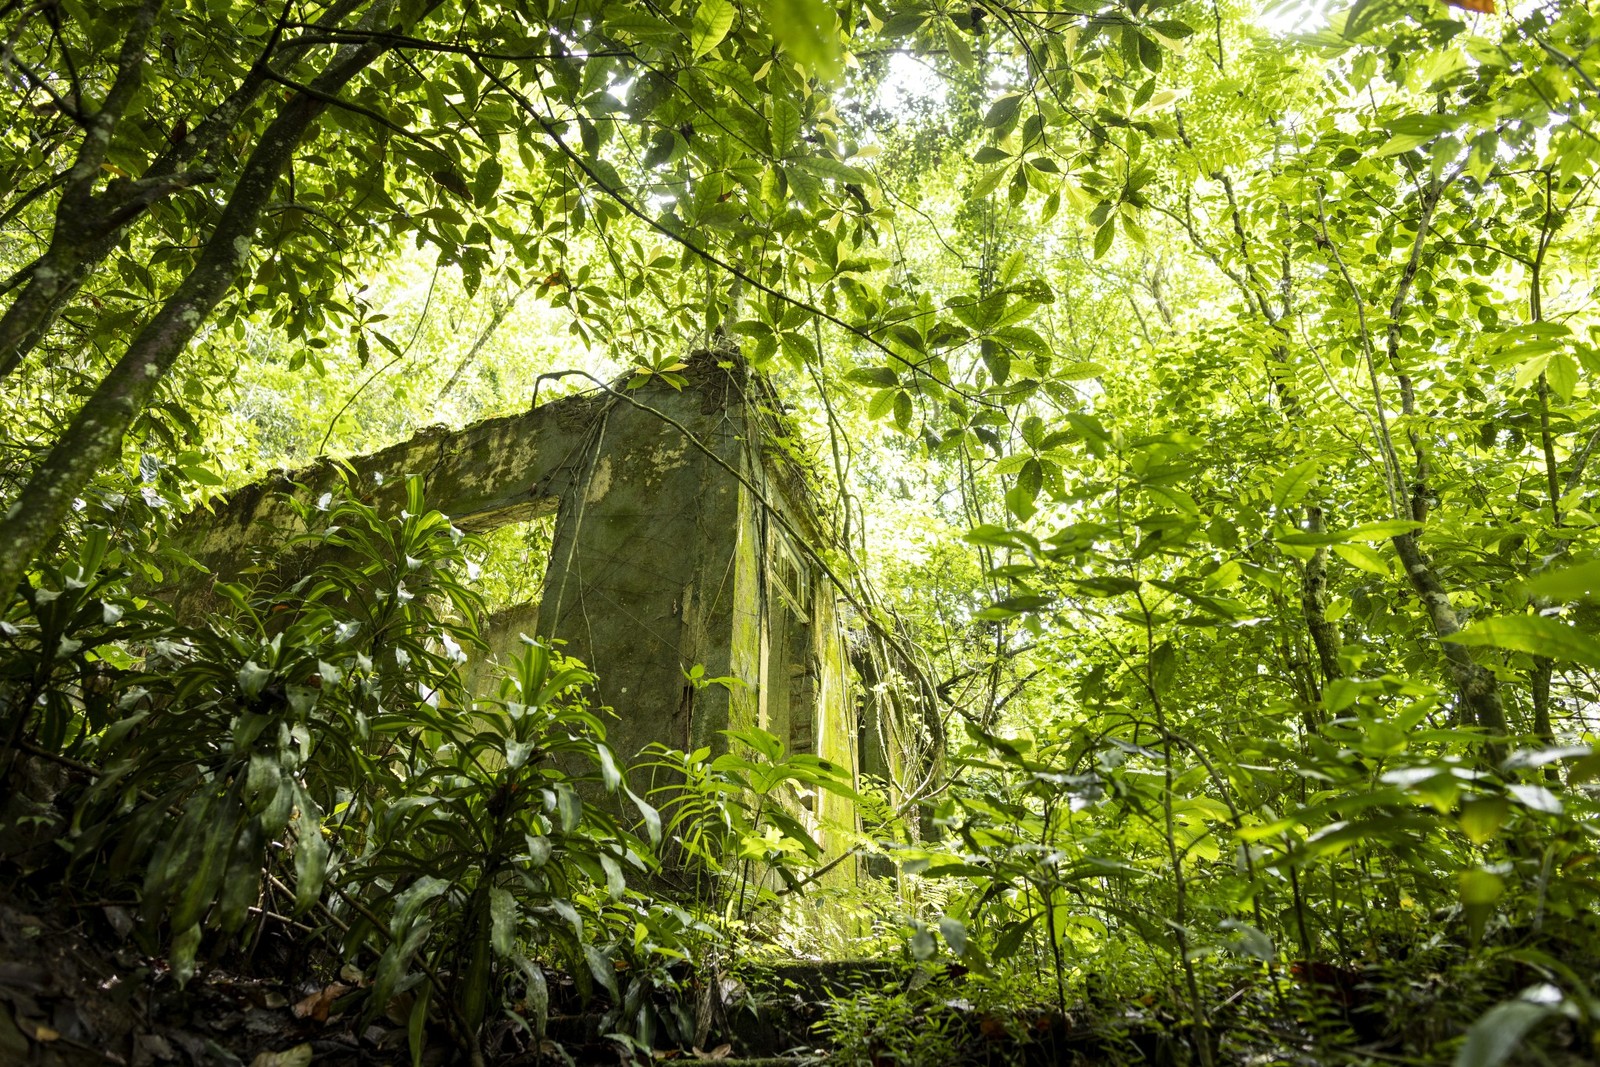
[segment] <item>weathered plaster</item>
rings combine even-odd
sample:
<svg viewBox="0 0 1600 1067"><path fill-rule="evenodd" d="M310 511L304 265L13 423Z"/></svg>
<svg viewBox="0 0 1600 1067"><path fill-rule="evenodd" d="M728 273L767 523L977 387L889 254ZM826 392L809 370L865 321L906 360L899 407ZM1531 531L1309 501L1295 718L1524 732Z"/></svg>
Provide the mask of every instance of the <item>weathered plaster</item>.
<svg viewBox="0 0 1600 1067"><path fill-rule="evenodd" d="M598 675L594 696L616 716L607 718L608 740L623 761L632 761L652 741L678 748L726 750L725 730L760 725L855 774L859 763L883 768L881 752L858 761L858 744L876 732L862 729L858 682L851 667L835 591L808 557L787 544L772 509L814 543L822 540L803 469L769 440L781 429L770 392L759 378L704 356L694 359L681 392L657 384L627 394L654 412L603 392L573 396L454 432L436 428L375 454L346 461L358 492L376 502L400 505L407 475L423 476L428 501L464 529L485 530L555 511L553 543L539 601L494 614L482 629L491 654L467 664L474 689L491 696L499 676L493 661L516 653L524 633L557 640ZM339 486L338 468L329 461L234 492L215 512L192 523L188 551L222 578L233 579L255 554L297 531L294 514L277 490L298 483L311 501ZM856 828L856 814L845 799L823 794L801 813L830 854L840 848L838 830ZM733 685L694 686L687 673L698 664L707 678L732 677ZM840 865L833 879L854 878L853 865ZM774 592L780 566L787 594ZM717 462L740 472L756 493Z"/></svg>

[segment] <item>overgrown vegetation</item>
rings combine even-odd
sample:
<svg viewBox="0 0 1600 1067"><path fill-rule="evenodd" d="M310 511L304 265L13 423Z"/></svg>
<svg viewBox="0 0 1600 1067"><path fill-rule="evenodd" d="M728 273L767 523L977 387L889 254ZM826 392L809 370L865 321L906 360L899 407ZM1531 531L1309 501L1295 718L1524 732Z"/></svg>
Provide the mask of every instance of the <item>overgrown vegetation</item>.
<svg viewBox="0 0 1600 1067"><path fill-rule="evenodd" d="M707 1054L771 1002L790 1041L854 1064L1026 1061L1583 1063L1595 1057L1600 534L1595 521L1600 319L1594 308L1600 17L1592 4L1361 0L1349 9L1178 2L1039 5L707 0L651 5L339 0L276 4L0 2L7 123L0 133L0 393L5 513L0 518L0 871L12 899L121 910L154 987L281 969L312 990L305 1015L394 1026L400 1060L560 1058L549 1020L584 1002L621 1055ZM413 491L392 515L349 493L297 499L302 529L248 573L200 576L170 531L178 518L274 466L397 440L424 425L525 409L582 370L674 384L690 350L735 347L791 404L834 537L812 549L855 591L864 626L922 649L873 685L915 711L907 751L943 742L943 776L863 783L759 730L730 737L728 752L612 752L583 667L538 634L487 698L463 681L487 602L527 595L540 533L468 538ZM818 789L859 799L846 857L822 855L798 811ZM877 959L861 980L765 989L762 959ZM0 976L1 1051L38 1058L54 1040Z"/></svg>

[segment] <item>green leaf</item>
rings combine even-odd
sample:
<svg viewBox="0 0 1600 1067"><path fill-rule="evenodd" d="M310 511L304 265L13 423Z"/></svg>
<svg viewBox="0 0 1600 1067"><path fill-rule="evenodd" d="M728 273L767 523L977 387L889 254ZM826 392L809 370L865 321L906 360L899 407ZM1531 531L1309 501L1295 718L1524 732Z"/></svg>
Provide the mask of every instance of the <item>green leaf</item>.
<svg viewBox="0 0 1600 1067"><path fill-rule="evenodd" d="M267 681L271 676L271 671L257 664L252 660L247 660L237 673L237 680L241 691L246 700L254 700L261 694Z"/></svg>
<svg viewBox="0 0 1600 1067"><path fill-rule="evenodd" d="M600 744L596 746L597 756L606 790L614 793L622 783L623 777L608 746Z"/></svg>
<svg viewBox="0 0 1600 1067"><path fill-rule="evenodd" d="M899 385L899 376L891 367L859 367L853 369L846 374L846 380L859 384L874 386L882 388L892 388Z"/></svg>
<svg viewBox="0 0 1600 1067"><path fill-rule="evenodd" d="M884 23L880 31L884 36L895 38L909 36L917 31L927 20L927 14L922 11L903 11L889 17Z"/></svg>
<svg viewBox="0 0 1600 1067"><path fill-rule="evenodd" d="M295 911L301 914L320 898L323 884L328 871L329 847L321 832L321 813L307 792L298 787L300 812L296 825L295 864L296 882Z"/></svg>
<svg viewBox="0 0 1600 1067"><path fill-rule="evenodd" d="M802 67L810 70L821 82L834 83L841 77L844 67L844 51L837 15L831 6L823 0L766 0L761 6L765 20L778 44Z"/></svg>
<svg viewBox="0 0 1600 1067"><path fill-rule="evenodd" d="M491 921L491 942L494 952L501 957L509 956L514 946L514 938L518 908L515 899L509 891L500 887L492 887L489 891L489 902Z"/></svg>
<svg viewBox="0 0 1600 1067"><path fill-rule="evenodd" d="M1523 784L1507 785L1507 791L1522 804L1532 810L1543 814L1558 815L1564 811L1564 807L1559 797L1543 786Z"/></svg>
<svg viewBox="0 0 1600 1067"><path fill-rule="evenodd" d="M1491 871L1476 868L1461 872L1459 879L1459 884L1462 903L1469 907L1485 907L1493 904L1504 894L1505 888L1503 878Z"/></svg>
<svg viewBox="0 0 1600 1067"><path fill-rule="evenodd" d="M1279 535L1274 539L1281 544L1311 546L1332 545L1350 541L1365 541L1370 542L1386 540L1423 527L1422 523L1409 520L1382 520L1376 522L1364 524L1342 531L1333 531L1321 533L1299 532Z"/></svg>
<svg viewBox="0 0 1600 1067"><path fill-rule="evenodd" d="M1549 387L1564 400L1571 400L1578 383L1578 368L1576 360L1569 352L1564 351L1552 354L1545 371Z"/></svg>
<svg viewBox="0 0 1600 1067"><path fill-rule="evenodd" d="M1107 373L1107 369L1101 364L1087 361L1077 361L1064 364L1055 369L1052 376L1060 381L1090 380L1102 377Z"/></svg>
<svg viewBox="0 0 1600 1067"><path fill-rule="evenodd" d="M1108 252L1113 242L1115 231L1115 215L1105 221L1098 229L1095 235L1093 245L1094 259L1100 259Z"/></svg>
<svg viewBox="0 0 1600 1067"><path fill-rule="evenodd" d="M982 174L974 184L969 196L975 200L982 199L990 194L1010 171L1008 167L997 166Z"/></svg>
<svg viewBox="0 0 1600 1067"><path fill-rule="evenodd" d="M1332 551L1347 562L1366 572L1386 577L1391 573L1388 559L1373 549L1361 544L1346 543L1332 545Z"/></svg>
<svg viewBox="0 0 1600 1067"><path fill-rule="evenodd" d="M996 385L1003 385L1010 377L1012 358L1010 353L1001 347L989 345L984 345L980 354L985 366Z"/></svg>
<svg viewBox="0 0 1600 1067"><path fill-rule="evenodd" d="M1563 603L1600 601L1600 559L1536 575L1524 583L1529 595Z"/></svg>
<svg viewBox="0 0 1600 1067"><path fill-rule="evenodd" d="M693 16L690 37L690 48L692 57L697 59L711 51L724 39L734 22L736 10L731 0L701 0Z"/></svg>
<svg viewBox="0 0 1600 1067"><path fill-rule="evenodd" d="M564 782L558 782L554 788L559 828L565 833L571 833L577 829L582 819L582 801L574 790Z"/></svg>
<svg viewBox="0 0 1600 1067"><path fill-rule="evenodd" d="M900 394L897 388L884 388L875 393L870 399L867 408L868 418L875 421L883 417L894 405L896 398Z"/></svg>
<svg viewBox="0 0 1600 1067"><path fill-rule="evenodd" d="M944 916L939 921L939 928L946 942L957 957L964 954L968 938L966 926L960 921L950 916Z"/></svg>
<svg viewBox="0 0 1600 1067"><path fill-rule="evenodd" d="M518 956L516 962L523 972L526 983L526 992L525 1001L532 1015L533 1031L536 1040L542 1039L547 1027L549 1011L549 994L547 980L539 964Z"/></svg>
<svg viewBox="0 0 1600 1067"><path fill-rule="evenodd" d="M407 1021L408 1046L410 1050L412 1067L422 1067L427 1044L425 1036L427 1018L432 997L433 987L431 982L423 982L416 992ZM308 1043L303 1046L307 1053L305 1064L300 1067L308 1067L311 1061L312 1046Z"/></svg>
<svg viewBox="0 0 1600 1067"><path fill-rule="evenodd" d="M584 958L593 977L615 1000L618 996L618 988L615 968L612 963L599 949L592 945L585 944L582 949Z"/></svg>
<svg viewBox="0 0 1600 1067"><path fill-rule="evenodd" d="M495 156L488 156L480 163L473 182L473 198L477 207L484 209L492 207L503 178L503 166Z"/></svg>
<svg viewBox="0 0 1600 1067"><path fill-rule="evenodd" d="M1321 459L1312 458L1295 465L1281 475L1274 483L1271 494L1272 504L1279 509L1291 506L1299 502L1314 483L1320 470Z"/></svg>
<svg viewBox="0 0 1600 1067"><path fill-rule="evenodd" d="M662 823L660 815L656 808L630 790L626 790L627 794L639 812L645 824L648 838L653 846L659 846L662 838Z"/></svg>
<svg viewBox="0 0 1600 1067"><path fill-rule="evenodd" d="M903 432L908 432L913 416L913 404L910 394L902 390L896 393L893 405L893 416L896 426Z"/></svg>
<svg viewBox="0 0 1600 1067"><path fill-rule="evenodd" d="M1406 0L1356 0L1345 17L1343 31L1346 39L1353 40L1376 28L1403 17L1411 5Z"/></svg>
<svg viewBox="0 0 1600 1067"><path fill-rule="evenodd" d="M1470 799L1462 803L1458 821L1464 834L1475 844L1482 845L1490 841L1508 819L1510 808L1504 797L1484 796Z"/></svg>
<svg viewBox="0 0 1600 1067"><path fill-rule="evenodd" d="M1221 925L1225 929L1234 932L1227 945L1229 949L1239 954L1264 962L1273 962L1278 955L1270 937L1258 928L1248 923L1236 920L1224 920Z"/></svg>
<svg viewBox="0 0 1600 1067"><path fill-rule="evenodd" d="M771 139L775 155L783 158L795 144L801 127L801 116L799 110L787 100L779 98L772 102L772 116Z"/></svg>
<svg viewBox="0 0 1600 1067"><path fill-rule="evenodd" d="M1600 667L1600 642L1572 626L1547 616L1522 615L1483 619L1443 639L1462 645L1495 647L1547 657L1554 660L1579 663L1593 667Z"/></svg>
<svg viewBox="0 0 1600 1067"><path fill-rule="evenodd" d="M195 973L195 959L200 944L202 931L200 925L196 923L184 929L173 937L169 958L173 976L180 990Z"/></svg>
<svg viewBox="0 0 1600 1067"><path fill-rule="evenodd" d="M1005 494L1005 500L1007 508L1020 521L1025 523L1036 513L1035 494L1030 493L1024 488L1019 486L1009 489Z"/></svg>
<svg viewBox="0 0 1600 1067"><path fill-rule="evenodd" d="M1501 1003L1488 1011L1471 1026L1454 1060L1454 1067L1500 1067L1518 1047L1531 1029L1560 1014L1554 1007L1525 1000L1515 1000Z"/></svg>
<svg viewBox="0 0 1600 1067"><path fill-rule="evenodd" d="M1010 94L1000 98L992 104L984 116L983 124L990 129L1003 129L1013 124L1017 119L1023 99L1022 94Z"/></svg>
<svg viewBox="0 0 1600 1067"><path fill-rule="evenodd" d="M864 184L871 182L871 177L865 172L830 156L802 156L789 161L794 165L820 177L844 183Z"/></svg>
<svg viewBox="0 0 1600 1067"><path fill-rule="evenodd" d="M608 893L613 901L620 900L626 889L626 882L620 866L615 858L608 854L602 854L598 858L605 875Z"/></svg>

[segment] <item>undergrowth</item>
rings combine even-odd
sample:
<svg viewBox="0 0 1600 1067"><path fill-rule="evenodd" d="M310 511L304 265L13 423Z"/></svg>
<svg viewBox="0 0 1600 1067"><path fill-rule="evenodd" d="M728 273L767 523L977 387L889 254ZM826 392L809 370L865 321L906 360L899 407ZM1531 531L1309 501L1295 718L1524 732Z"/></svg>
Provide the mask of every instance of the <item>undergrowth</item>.
<svg viewBox="0 0 1600 1067"><path fill-rule="evenodd" d="M897 822L851 838L888 876L838 880L798 814L800 791L832 790L865 803L845 773L756 729L732 733L725 750L613 752L584 667L530 638L489 694L468 691L461 666L478 649L482 603L465 575L474 543L427 506L414 482L402 512L384 515L352 493L296 503L303 530L246 582L174 581L137 564L128 529L87 521L58 563L40 568L0 628L6 871L13 887L136 904L135 939L181 983L249 957L264 939L290 939L313 973L359 976L336 991L339 1012L404 1019L414 1060L440 1038L475 1061L487 1046L543 1049L557 981L600 1014L599 1031L631 1056L702 1047L714 1031L782 1003L746 995L777 959L877 959L894 965L869 981L785 994L811 1004L796 1035L844 1063L1058 1062L1073 1057L1171 1062L1321 1062L1329 1055L1480 1064L1591 1056L1600 1003L1593 994L1594 800L1585 783L1600 765L1586 747L1485 747L1472 732L1425 724L1438 692L1393 675L1329 686L1339 715L1297 749L1266 739L1235 744L1227 760L1191 758L1134 712L1095 734L1064 718L1025 737L969 726L931 811L938 835L924 841ZM30 797L30 772L38 764L71 772L58 796Z"/></svg>

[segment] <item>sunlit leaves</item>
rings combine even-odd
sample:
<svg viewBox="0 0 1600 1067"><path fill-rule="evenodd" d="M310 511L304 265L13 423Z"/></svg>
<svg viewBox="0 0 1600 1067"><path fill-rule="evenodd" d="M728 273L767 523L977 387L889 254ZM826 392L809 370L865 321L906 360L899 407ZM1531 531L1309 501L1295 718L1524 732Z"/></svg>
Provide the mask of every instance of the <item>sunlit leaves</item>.
<svg viewBox="0 0 1600 1067"><path fill-rule="evenodd" d="M1271 497L1275 507L1283 508L1295 505L1305 496L1315 482L1323 462L1319 458L1313 457L1296 464L1281 475L1273 485Z"/></svg>
<svg viewBox="0 0 1600 1067"><path fill-rule="evenodd" d="M825 82L833 82L841 76L844 66L844 45L838 18L832 6L824 0L762 0L761 9L775 39L799 64Z"/></svg>
<svg viewBox="0 0 1600 1067"><path fill-rule="evenodd" d="M732 0L700 0L694 13L690 38L690 52L692 57L697 59L711 51L720 43L734 23L736 10Z"/></svg>
<svg viewBox="0 0 1600 1067"><path fill-rule="evenodd" d="M1600 668L1600 641L1568 623L1543 615L1521 615L1491 618L1477 621L1445 639L1457 644L1501 648Z"/></svg>

